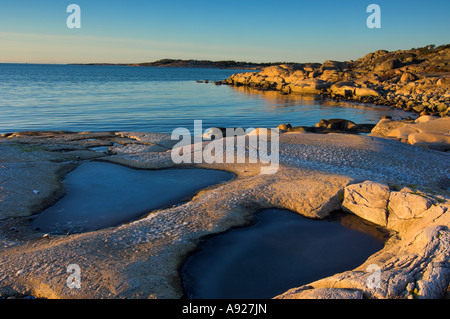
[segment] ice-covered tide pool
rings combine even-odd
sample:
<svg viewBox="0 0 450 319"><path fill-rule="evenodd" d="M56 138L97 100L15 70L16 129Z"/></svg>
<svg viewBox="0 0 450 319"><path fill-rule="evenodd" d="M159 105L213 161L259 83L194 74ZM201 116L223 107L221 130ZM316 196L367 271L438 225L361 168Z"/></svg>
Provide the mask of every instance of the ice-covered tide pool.
<svg viewBox="0 0 450 319"><path fill-rule="evenodd" d="M207 238L201 243L197 251L187 258L180 270L184 285L186 298L193 299L265 299L272 298L288 290L343 271L351 270L360 265L371 255L384 247L384 236L383 232L355 217L351 222L352 227L346 227L342 219L330 221L312 220L290 211L275 209L268 209L257 213L257 223L248 227L233 229L227 232ZM355 230L359 228L365 231Z"/></svg>
<svg viewBox="0 0 450 319"><path fill-rule="evenodd" d="M32 223L34 228L44 232L55 233L77 233L91 231L119 225L126 222L137 219L154 210L181 203L191 198L195 193L204 188L223 182L231 180L233 175L225 171L205 169L183 168L152 170L138 170L115 164L103 162L88 162L82 164L77 168L66 175L64 182L66 189L66 195L53 205L36 216Z"/></svg>

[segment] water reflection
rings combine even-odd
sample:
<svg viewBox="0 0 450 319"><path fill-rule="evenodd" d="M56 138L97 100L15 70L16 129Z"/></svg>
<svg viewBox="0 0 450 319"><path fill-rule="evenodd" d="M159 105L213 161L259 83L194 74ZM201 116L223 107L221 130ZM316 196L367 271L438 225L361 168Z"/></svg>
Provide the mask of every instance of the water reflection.
<svg viewBox="0 0 450 319"><path fill-rule="evenodd" d="M177 204L190 198L198 191L206 187L233 179L233 174L223 171L204 169L172 169L150 170L138 170L115 164L100 162L89 162L81 164L77 169L67 174L64 182L67 192L62 199L36 216L32 226L45 232L64 233L77 233L95 230L119 225L125 222L136 219L154 210Z"/></svg>
<svg viewBox="0 0 450 319"><path fill-rule="evenodd" d="M187 259L182 268L181 272L187 297L195 299L236 299L271 298L285 291L340 272L353 269L361 264L371 255L384 247L384 234L369 224L360 222L357 218L347 219L345 223L351 227L345 227L338 220L328 221L311 220L289 211L278 209L268 209L258 213L256 223L249 227L234 229L222 234L205 239L198 251Z"/></svg>
<svg viewBox="0 0 450 319"><path fill-rule="evenodd" d="M229 88L235 96L259 102L268 111L279 112L282 119L282 114L289 112L296 112L299 116L291 119L291 124L312 126L323 118L341 118L351 120L357 123L368 123L375 124L379 121L381 117L388 115L400 119L410 116L414 116L413 112L408 112L386 106L368 104L346 101L335 101L315 95L284 94L278 91L266 90L260 90L243 86L230 86Z"/></svg>

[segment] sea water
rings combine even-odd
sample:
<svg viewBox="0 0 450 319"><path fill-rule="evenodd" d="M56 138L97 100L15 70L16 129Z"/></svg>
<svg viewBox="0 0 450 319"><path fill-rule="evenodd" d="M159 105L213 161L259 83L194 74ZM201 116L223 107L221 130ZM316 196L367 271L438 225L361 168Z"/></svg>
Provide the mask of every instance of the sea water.
<svg viewBox="0 0 450 319"><path fill-rule="evenodd" d="M376 123L383 115L408 116L406 112L385 107L355 108L317 98L282 95L276 92L262 92L223 85L215 85L214 81L224 80L232 74L249 70L237 70L202 68L175 68L119 66L109 65L53 65L31 64L0 64L0 134L28 130L109 131L127 131L171 133L175 128L182 127L192 130L195 120L202 120L205 128L214 127L242 127L246 129L258 127L276 127L282 123L290 123L294 126L306 125L311 127L322 119L343 118L359 123Z"/></svg>

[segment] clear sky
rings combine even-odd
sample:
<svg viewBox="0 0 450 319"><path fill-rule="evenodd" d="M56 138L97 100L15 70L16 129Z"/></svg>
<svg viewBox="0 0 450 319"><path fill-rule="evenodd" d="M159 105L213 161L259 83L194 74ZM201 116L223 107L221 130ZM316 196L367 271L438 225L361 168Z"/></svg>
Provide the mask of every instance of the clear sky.
<svg viewBox="0 0 450 319"><path fill-rule="evenodd" d="M415 0L306 0L229 0L225 1L203 0L162 0L0 0L0 62L57 63L101 62L120 63L149 62L164 58L250 61L259 62L322 62L326 60L349 60L358 58L379 49L394 50L425 46L429 44L450 44L450 0L419 1ZM381 6L381 29L369 29L366 24L367 16L366 8L371 2ZM71 14L66 12L67 6L73 3L81 7L81 29L68 29L66 19Z"/></svg>

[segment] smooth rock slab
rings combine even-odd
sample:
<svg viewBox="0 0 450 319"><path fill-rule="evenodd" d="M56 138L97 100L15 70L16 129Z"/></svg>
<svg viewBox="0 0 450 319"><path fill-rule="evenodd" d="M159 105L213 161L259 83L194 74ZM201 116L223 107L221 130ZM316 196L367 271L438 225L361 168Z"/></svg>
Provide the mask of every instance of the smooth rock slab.
<svg viewBox="0 0 450 319"><path fill-rule="evenodd" d="M38 215L33 222L34 227L46 232L85 232L118 225L124 222L135 219L153 210L167 207L189 199L198 191L203 188L232 179L233 175L225 171L202 169L174 169L152 170L138 170L115 164L99 162L89 162L81 165L75 170L66 175L65 183L68 192L61 200Z"/></svg>

